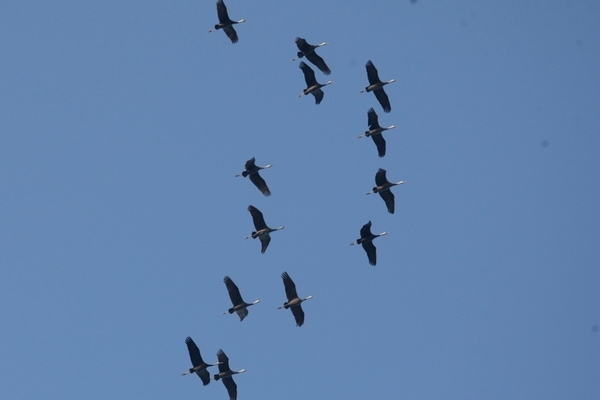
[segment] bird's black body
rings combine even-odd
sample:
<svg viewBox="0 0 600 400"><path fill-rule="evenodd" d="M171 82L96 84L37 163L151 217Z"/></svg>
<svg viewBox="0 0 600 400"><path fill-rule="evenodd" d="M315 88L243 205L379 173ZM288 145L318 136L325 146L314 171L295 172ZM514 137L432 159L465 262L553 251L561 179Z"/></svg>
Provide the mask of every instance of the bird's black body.
<svg viewBox="0 0 600 400"><path fill-rule="evenodd" d="M376 238L384 235L388 233L386 232L377 235L373 234L370 229L372 224L370 220L369 222L362 227L360 231L361 237L351 244L361 244L368 256L369 264L375 266L377 259L376 253L376 249L372 241Z"/></svg>
<svg viewBox="0 0 600 400"><path fill-rule="evenodd" d="M298 297L295 284L287 272L283 272L281 276L283 280L284 285L286 294L288 301L284 303L282 307L278 308L291 309L293 315L295 319L296 323L298 327L302 326L304 322L305 316L301 306L301 303L309 299L313 298L313 296L309 296L305 298L300 298Z"/></svg>
<svg viewBox="0 0 600 400"><path fill-rule="evenodd" d="M229 366L229 359L221 348L217 353L218 361L220 362L219 367L219 374L215 374L214 378L216 381L221 380L226 388L230 397L230 400L237 400L237 386L232 377L233 375L245 372L245 368L239 371L232 371Z"/></svg>
<svg viewBox="0 0 600 400"><path fill-rule="evenodd" d="M234 24L245 22L244 19L236 21L229 19L227 8L223 0L218 0L216 4L217 4L217 11L219 23L214 26L214 30L224 29L223 30L231 41L233 43L237 43L239 39L237 33L233 27Z"/></svg>
<svg viewBox="0 0 600 400"><path fill-rule="evenodd" d="M267 185L264 179L260 176L259 171L262 169L270 168L272 166L269 165L262 167L256 165L254 157L245 162L245 169L240 175L244 177L249 177L250 181L266 196L270 196L271 194L270 190Z"/></svg>
<svg viewBox="0 0 600 400"><path fill-rule="evenodd" d="M255 206L249 205L248 210L251 214L256 231L253 231L250 236L247 236L246 239L250 237L254 239L259 238L261 242L261 253L265 253L266 250L271 240L270 233L274 231L283 229L286 227L282 226L277 228L271 228L266 225L263 215Z"/></svg>
<svg viewBox="0 0 600 400"><path fill-rule="evenodd" d="M366 63L366 67L369 84L363 92L369 92L373 91L377 99L383 108L384 112L389 113L391 110L391 105L389 99L387 95L383 89L383 85L384 86L395 81L394 79L387 81L383 81L383 82L379 79L378 72L371 60Z"/></svg>
<svg viewBox="0 0 600 400"><path fill-rule="evenodd" d="M318 83L315 77L314 71L308 65L303 62L300 62L299 67L303 72L305 79L307 87L300 96L305 95L312 94L315 98L315 104L320 104L324 97L324 93L321 88L333 82L329 80L327 83L323 84Z"/></svg>
<svg viewBox="0 0 600 400"><path fill-rule="evenodd" d="M305 57L321 71L326 75L330 75L331 71L324 61L320 56L316 54L315 49L322 46L326 44L325 42L318 45L312 45L308 43L305 39L298 37L294 40L299 50L297 53L297 58Z"/></svg>
<svg viewBox="0 0 600 400"><path fill-rule="evenodd" d="M231 301L234 307L228 309L227 313L231 314L235 312L237 313L241 322L248 314L247 307L257 304L261 300L258 300L252 303L246 303L243 299L237 286L231 279L229 276L225 276L223 280L226 286Z"/></svg>
<svg viewBox="0 0 600 400"><path fill-rule="evenodd" d="M184 373L184 375L196 373L202 381L205 386L210 383L210 376L207 370L207 367L215 365L216 364L208 364L204 362L201 356L199 349L191 337L187 337L185 340L193 367L194 368L190 368L188 373Z"/></svg>

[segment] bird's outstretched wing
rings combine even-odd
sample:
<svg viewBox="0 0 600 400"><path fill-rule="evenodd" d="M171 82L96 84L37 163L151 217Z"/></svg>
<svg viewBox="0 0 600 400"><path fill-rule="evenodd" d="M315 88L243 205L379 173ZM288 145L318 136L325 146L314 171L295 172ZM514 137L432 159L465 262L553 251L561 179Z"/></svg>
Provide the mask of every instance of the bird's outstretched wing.
<svg viewBox="0 0 600 400"><path fill-rule="evenodd" d="M255 228L257 231L263 229L267 227L263 216L262 212L260 211L255 207L251 205L248 208L248 210L251 214Z"/></svg>
<svg viewBox="0 0 600 400"><path fill-rule="evenodd" d="M366 251L369 263L371 265L375 266L376 264L376 248L371 240L366 242L363 242L362 245L363 249Z"/></svg>
<svg viewBox="0 0 600 400"><path fill-rule="evenodd" d="M259 235L259 239L261 243L261 253L265 253L268 247L271 240L271 238L269 234L268 233L260 236Z"/></svg>
<svg viewBox="0 0 600 400"><path fill-rule="evenodd" d="M227 36L231 41L234 44L238 42L239 40L236 30L231 25L223 28L223 30Z"/></svg>
<svg viewBox="0 0 600 400"><path fill-rule="evenodd" d="M379 193L381 197L384 201L386 205L387 209L390 214L394 214L395 208L395 197L393 193L392 193L390 189L382 191L379 192Z"/></svg>
<svg viewBox="0 0 600 400"><path fill-rule="evenodd" d="M307 54L306 53L306 58L313 64L321 71L326 75L330 75L331 71L322 58L314 51L311 52Z"/></svg>
<svg viewBox="0 0 600 400"><path fill-rule="evenodd" d="M224 282L228 291L229 296L231 301L234 306L244 303L244 301L237 286L231 279L228 275L224 277Z"/></svg>
<svg viewBox="0 0 600 400"><path fill-rule="evenodd" d="M391 112L391 105L388 97L383 88L380 88L373 91L377 99L385 112L387 113Z"/></svg>
<svg viewBox="0 0 600 400"><path fill-rule="evenodd" d="M380 157L384 157L386 153L386 142L382 134L380 133L375 135L371 135L372 138L377 148L379 158Z"/></svg>
<svg viewBox="0 0 600 400"><path fill-rule="evenodd" d="M378 77L378 72L371 60L368 60L366 64L365 64L367 72L368 80L370 84L375 84L379 82L380 82L379 75Z"/></svg>
<svg viewBox="0 0 600 400"><path fill-rule="evenodd" d="M253 174L250 174L249 178L254 185L266 196L270 196L272 194L271 193L264 179L260 176L258 172L257 172Z"/></svg>
<svg viewBox="0 0 600 400"><path fill-rule="evenodd" d="M218 0L216 4L217 4L217 8L218 18L220 23L226 23L230 21L228 14L227 8L223 1L224 0Z"/></svg>
<svg viewBox="0 0 600 400"><path fill-rule="evenodd" d="M283 272L281 276L283 280L287 299L290 301L298 297L295 284L287 272Z"/></svg>
<svg viewBox="0 0 600 400"><path fill-rule="evenodd" d="M324 92L320 89L314 90L316 91L311 92L315 98L315 104L320 104L324 97Z"/></svg>
<svg viewBox="0 0 600 400"><path fill-rule="evenodd" d="M222 379L223 383L226 388L229 395L230 400L236 400L237 398L237 386L232 377L227 377Z"/></svg>
<svg viewBox="0 0 600 400"><path fill-rule="evenodd" d="M305 80L307 87L311 87L317 84L314 71L305 63L304 62L300 62L299 67L303 72L305 79Z"/></svg>
<svg viewBox="0 0 600 400"><path fill-rule="evenodd" d="M305 315L302 308L300 304L299 305L291 307L290 306L293 315L295 319L297 326L299 327L303 325L305 317Z"/></svg>

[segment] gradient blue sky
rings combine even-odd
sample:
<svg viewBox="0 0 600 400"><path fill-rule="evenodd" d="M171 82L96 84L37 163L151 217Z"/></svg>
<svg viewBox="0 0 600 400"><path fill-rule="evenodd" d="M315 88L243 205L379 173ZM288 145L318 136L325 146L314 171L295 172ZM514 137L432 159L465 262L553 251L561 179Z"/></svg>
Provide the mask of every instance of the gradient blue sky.
<svg viewBox="0 0 600 400"><path fill-rule="evenodd" d="M207 362L215 361L219 347L228 354L233 369L249 369L237 378L239 399L600 399L600 122L600 5L595 1L354 1L226 1L231 18L249 20L236 28L241 41L233 46L222 32L206 33L217 22L215 1L74 1L5 1L0 14L1 71L0 78L0 374L1 399L228 399L220 381L203 388L199 378L179 375L191 365L183 339L193 336ZM318 107L312 97L296 98L305 85L295 57L295 36L331 43L318 51L333 71L329 78L317 71L318 81L334 80ZM302 296L317 296L305 304L306 324L297 329L290 312L276 309L285 299L281 272L288 271ZM372 94L358 94L367 84L364 63L371 58L384 79L398 80L387 88L393 112L384 115ZM367 196L378 168L388 169L388 179L409 182L396 189L396 214L390 216L378 196ZM378 159L372 140L355 138L366 129L368 108L376 108L382 125L399 126L387 134L387 157ZM252 231L249 203L263 211L268 224L288 228L275 234L265 255L257 241L241 240ZM229 274L247 301L262 299L241 324L235 315L221 315L230 305L222 279ZM369 219L375 232L391 232L377 241L378 266L370 266L362 249L348 246ZM263 175L274 194L267 199L248 181L234 176L253 155L259 165L274 164Z"/></svg>

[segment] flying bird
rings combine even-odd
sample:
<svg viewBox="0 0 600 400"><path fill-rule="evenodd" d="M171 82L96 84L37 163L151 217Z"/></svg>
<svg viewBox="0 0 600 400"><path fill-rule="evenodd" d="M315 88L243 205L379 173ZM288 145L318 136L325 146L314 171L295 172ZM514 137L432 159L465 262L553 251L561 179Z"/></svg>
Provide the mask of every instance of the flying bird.
<svg viewBox="0 0 600 400"><path fill-rule="evenodd" d="M372 194L378 193L384 201L386 205L387 209L389 213L394 214L395 206L395 199L394 194L390 191L391 187L398 185L404 184L406 181L401 181L393 183L387 180L386 175L386 170L380 168L376 174L375 181L377 186L373 188L371 192L366 193L367 195Z"/></svg>
<svg viewBox="0 0 600 400"><path fill-rule="evenodd" d="M217 8L219 23L214 26L214 29L209 30L209 33L217 30L222 29L226 34L233 44L237 43L239 39L233 25L245 22L247 20L243 19L237 21L231 20L228 15L227 8L223 0L218 0L216 4Z"/></svg>
<svg viewBox="0 0 600 400"><path fill-rule="evenodd" d="M297 53L297 57L296 57L291 61L294 61L300 58L304 57L308 60L313 64L326 75L330 75L331 71L324 61L320 56L316 54L315 50L319 47L325 46L328 42L323 42L319 44L315 45L308 44L306 40L302 38L298 37L294 40L299 50Z"/></svg>
<svg viewBox="0 0 600 400"><path fill-rule="evenodd" d="M358 136L358 138L367 137L371 137L373 140L377 148L379 157L384 157L386 153L386 142L382 134L386 130L394 129L395 128L394 124L388 127L381 127L378 122L378 116L373 108L368 109L368 122L369 130L365 131L363 135Z"/></svg>
<svg viewBox="0 0 600 400"><path fill-rule="evenodd" d="M293 315L295 319L297 326L299 327L303 325L305 317L305 315L301 307L301 303L305 301L314 297L311 295L307 297L303 298L298 297L296 289L295 284L287 272L283 272L281 276L283 280L284 285L286 294L288 301L284 303L282 307L278 307L278 309L291 309Z"/></svg>
<svg viewBox="0 0 600 400"><path fill-rule="evenodd" d="M201 356L199 349L191 337L187 337L185 340L193 367L187 372L182 373L182 376L195 373L199 376L202 381L204 386L208 385L210 382L210 376L207 370L207 367L217 365L218 364L208 364L204 362Z"/></svg>
<svg viewBox="0 0 600 400"><path fill-rule="evenodd" d="M324 84L317 83L314 72L308 65L300 61L299 68L303 71L307 87L298 97L305 95L312 94L315 98L315 104L320 104L324 96L324 94L321 88L334 82L330 80Z"/></svg>
<svg viewBox="0 0 600 400"><path fill-rule="evenodd" d="M227 390L231 400L237 400L237 386L232 377L233 375L241 373L246 372L246 368L238 371L232 371L229 366L229 359L221 348L217 353L217 356L220 363L218 367L219 367L219 374L214 374L214 379L217 381L221 379L223 383Z"/></svg>
<svg viewBox="0 0 600 400"><path fill-rule="evenodd" d="M238 315L241 322L248 314L247 307L257 304L261 302L261 300L256 300L251 303L246 303L243 299L237 286L231 279L229 276L225 276L223 280L225 284L228 291L229 296L234 307L228 309L224 314L236 312Z"/></svg>
<svg viewBox="0 0 600 400"><path fill-rule="evenodd" d="M285 229L285 226L281 226L277 228L271 228L267 226L264 220L263 214L256 208L251 205L248 208L248 210L251 214L256 231L253 231L250 236L246 236L244 239L254 238L253 239L259 238L261 242L261 253L265 253L266 250L271 240L269 233L279 230Z"/></svg>
<svg viewBox="0 0 600 400"><path fill-rule="evenodd" d="M259 173L260 169L266 169L272 167L272 165L260 166L256 166L254 157L245 162L245 170L239 174L235 175L237 177L241 176L245 177L249 177L252 183L266 196L270 196L271 193L266 183Z"/></svg>
<svg viewBox="0 0 600 400"><path fill-rule="evenodd" d="M361 93L373 91L377 99L383 108L384 112L388 113L391 111L391 107L388 96L382 87L390 83L395 82L395 78L388 81L383 81L379 80L378 71L370 59L366 64L367 76L368 76L369 84Z"/></svg>
<svg viewBox="0 0 600 400"><path fill-rule="evenodd" d="M355 245L361 244L368 256L369 264L375 266L376 264L376 249L372 241L376 238L388 234L388 232L383 232L379 234L375 235L371 233L371 221L370 221L362 227L360 231L361 237L354 242L349 245Z"/></svg>

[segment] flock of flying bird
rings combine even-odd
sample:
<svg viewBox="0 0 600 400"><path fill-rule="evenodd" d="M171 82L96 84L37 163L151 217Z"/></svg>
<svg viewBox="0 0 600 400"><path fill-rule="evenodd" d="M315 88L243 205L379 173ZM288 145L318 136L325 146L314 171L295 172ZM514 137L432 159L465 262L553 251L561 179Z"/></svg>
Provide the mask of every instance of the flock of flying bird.
<svg viewBox="0 0 600 400"><path fill-rule="evenodd" d="M205 386L210 383L210 375L207 368L211 366L218 366L219 373L213 376L214 380L222 380L231 400L237 400L237 386L232 377L236 374L246 372L245 368L235 371L230 369L228 356L220 349L217 353L217 362L208 365L202 358L199 349L190 336L185 341L193 367L181 375L197 374ZM295 284L287 272L283 272L281 276L283 281L287 300L279 309L290 309L298 327L303 326L305 317L301 303L314 297L310 296L302 298L298 296ZM372 91L386 114L391 112L391 104L383 87L396 80L381 81L376 68L370 59L365 65L369 84L361 93ZM261 211L251 205L247 208L252 218L255 230L243 239L259 239L261 244L261 253L265 253L271 241L270 233L284 229L285 225L271 229L266 223ZM315 50L327 44L326 42L311 46L305 39L299 37L294 40L298 49L297 55L292 61L304 58L326 75L331 74L331 70ZM393 214L395 210L395 198L390 189L406 181L389 182L386 176L386 170L380 168L375 175L376 186L366 195L377 194L384 200L388 213ZM239 288L228 275L223 280L233 306L222 314L237 314L241 322L248 316L248 307L260 303L260 299L248 304L243 300ZM374 109L370 108L367 113L369 130L357 137L371 137L375 143L379 157L384 157L386 153L386 143L382 133L387 130L395 128L395 126L383 127L379 125L378 116ZM307 86L298 97L312 94L317 105L321 103L324 97L323 87L334 82L330 80L322 84L317 81L313 69L304 62L300 62L299 67L303 73ZM233 20L229 18L227 8L223 0L217 0L217 13L219 21L210 32L222 29L233 44L240 40L233 26L245 22L245 19ZM373 240L388 233L372 234L371 229L371 220L360 229L360 237L350 245L361 245L366 252L369 264L375 266L377 261L376 249ZM271 196L271 191L258 171L270 168L272 165L258 166L254 157L245 162L245 170L235 176L248 177L264 196Z"/></svg>

